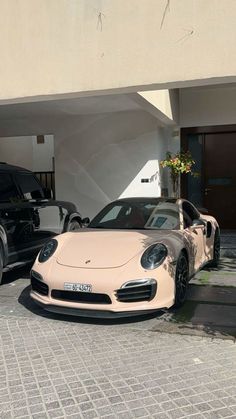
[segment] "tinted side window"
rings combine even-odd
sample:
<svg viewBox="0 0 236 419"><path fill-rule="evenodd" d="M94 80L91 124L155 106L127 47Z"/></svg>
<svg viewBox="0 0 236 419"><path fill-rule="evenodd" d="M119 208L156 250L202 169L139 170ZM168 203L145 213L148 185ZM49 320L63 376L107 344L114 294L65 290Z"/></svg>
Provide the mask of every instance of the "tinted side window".
<svg viewBox="0 0 236 419"><path fill-rule="evenodd" d="M41 186L38 182L33 175L29 174L21 173L23 174L17 174L16 177L17 182L23 194L25 199L30 199L43 198L44 196L43 191Z"/></svg>
<svg viewBox="0 0 236 419"><path fill-rule="evenodd" d="M198 213L195 209L191 204L187 202L183 202L182 208L183 208L184 227L185 228L187 228L191 226L194 219L198 219L199 218L199 214Z"/></svg>
<svg viewBox="0 0 236 419"><path fill-rule="evenodd" d="M7 202L15 199L19 195L17 191L16 187L10 174L0 173L0 201L3 202Z"/></svg>

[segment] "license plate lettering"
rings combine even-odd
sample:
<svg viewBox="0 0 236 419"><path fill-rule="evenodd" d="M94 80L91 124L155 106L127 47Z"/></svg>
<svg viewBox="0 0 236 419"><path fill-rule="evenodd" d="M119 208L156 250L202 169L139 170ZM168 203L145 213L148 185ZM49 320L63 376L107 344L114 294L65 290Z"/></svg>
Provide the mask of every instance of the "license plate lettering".
<svg viewBox="0 0 236 419"><path fill-rule="evenodd" d="M64 290L79 292L92 292L92 286L91 284L73 283L64 283Z"/></svg>

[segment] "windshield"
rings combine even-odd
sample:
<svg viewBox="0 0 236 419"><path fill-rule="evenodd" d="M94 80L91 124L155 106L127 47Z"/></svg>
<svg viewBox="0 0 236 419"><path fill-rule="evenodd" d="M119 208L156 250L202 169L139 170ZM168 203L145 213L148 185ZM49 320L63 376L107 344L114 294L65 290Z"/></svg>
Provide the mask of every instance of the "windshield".
<svg viewBox="0 0 236 419"><path fill-rule="evenodd" d="M179 229L180 225L178 205L174 202L154 199L156 200L149 200L141 201L133 200L116 201L106 206L90 223L89 228L120 229L161 229L168 230Z"/></svg>

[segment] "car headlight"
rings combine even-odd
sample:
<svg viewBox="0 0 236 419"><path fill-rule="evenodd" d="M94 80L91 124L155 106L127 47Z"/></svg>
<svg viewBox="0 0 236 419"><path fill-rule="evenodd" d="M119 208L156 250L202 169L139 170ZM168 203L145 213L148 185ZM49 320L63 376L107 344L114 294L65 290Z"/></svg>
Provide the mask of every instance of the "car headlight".
<svg viewBox="0 0 236 419"><path fill-rule="evenodd" d="M42 262L46 262L54 253L56 250L58 244L57 240L53 239L50 239L43 247L40 252L39 254L38 261L42 263Z"/></svg>
<svg viewBox="0 0 236 419"><path fill-rule="evenodd" d="M168 252L166 246L162 244L155 244L146 249L146 250L143 254L141 260L141 264L144 269L150 269L148 270L154 269L161 265L166 257Z"/></svg>

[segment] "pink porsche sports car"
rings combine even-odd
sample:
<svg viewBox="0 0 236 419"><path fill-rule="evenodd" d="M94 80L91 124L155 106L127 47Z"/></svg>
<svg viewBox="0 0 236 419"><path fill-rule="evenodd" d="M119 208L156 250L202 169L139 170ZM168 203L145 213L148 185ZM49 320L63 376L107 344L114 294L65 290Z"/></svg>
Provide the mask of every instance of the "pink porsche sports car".
<svg viewBox="0 0 236 419"><path fill-rule="evenodd" d="M217 264L220 252L220 235L218 223L213 217L201 214L189 201L180 199L150 198L126 198L110 203L91 221L88 227L75 232L67 232L49 240L39 253L31 272L31 298L47 310L60 313L93 317L119 317L148 313L173 306L179 307L185 300L188 283L192 276L207 263Z"/></svg>

